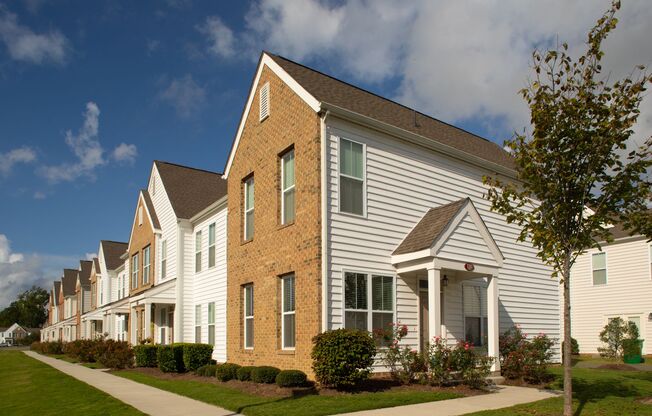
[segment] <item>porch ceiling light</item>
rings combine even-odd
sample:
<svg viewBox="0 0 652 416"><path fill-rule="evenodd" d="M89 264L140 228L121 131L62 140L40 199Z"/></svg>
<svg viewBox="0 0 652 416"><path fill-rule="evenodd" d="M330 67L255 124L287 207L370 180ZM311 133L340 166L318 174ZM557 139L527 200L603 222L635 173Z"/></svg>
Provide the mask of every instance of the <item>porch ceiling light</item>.
<svg viewBox="0 0 652 416"><path fill-rule="evenodd" d="M442 287L447 287L448 285L449 280L447 276L448 275L444 275L443 279L442 280Z"/></svg>

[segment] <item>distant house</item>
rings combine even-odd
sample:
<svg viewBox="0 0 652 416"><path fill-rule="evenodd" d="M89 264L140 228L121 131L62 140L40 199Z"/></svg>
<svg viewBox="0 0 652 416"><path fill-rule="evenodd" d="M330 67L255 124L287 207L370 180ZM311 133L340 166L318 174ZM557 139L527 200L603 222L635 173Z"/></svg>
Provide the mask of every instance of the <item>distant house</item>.
<svg viewBox="0 0 652 416"><path fill-rule="evenodd" d="M40 332L38 328L30 328L24 327L16 323L10 326L11 327L0 328L0 345L17 345L21 339L34 333Z"/></svg>
<svg viewBox="0 0 652 416"><path fill-rule="evenodd" d="M652 354L652 244L642 235L631 235L619 223L610 229L614 240L612 243L603 243L601 250L594 248L578 258L571 271L571 334L578 342L581 353L594 354L602 344L599 338L599 333L611 318L619 317L635 323L639 329L640 338L645 340L643 347L643 354Z"/></svg>

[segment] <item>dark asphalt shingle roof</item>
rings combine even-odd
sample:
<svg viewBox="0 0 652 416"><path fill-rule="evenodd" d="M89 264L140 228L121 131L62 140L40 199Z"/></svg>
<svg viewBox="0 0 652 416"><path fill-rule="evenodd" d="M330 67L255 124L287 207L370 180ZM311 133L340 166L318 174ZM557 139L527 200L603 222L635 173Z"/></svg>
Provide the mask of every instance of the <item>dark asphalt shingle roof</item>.
<svg viewBox="0 0 652 416"><path fill-rule="evenodd" d="M156 166L173 209L177 218L189 219L220 199L227 194L227 183L219 173L193 168L157 160L154 162Z"/></svg>
<svg viewBox="0 0 652 416"><path fill-rule="evenodd" d="M143 195L143 197L147 210L148 211L154 227L156 229L161 229L160 225L155 209L154 211L154 206L149 193L146 189L142 189L141 191Z"/></svg>
<svg viewBox="0 0 652 416"><path fill-rule="evenodd" d="M79 276L80 284L84 287L86 287L90 285L90 277L92 266L92 261L86 260L81 260L80 263L80 269Z"/></svg>
<svg viewBox="0 0 652 416"><path fill-rule="evenodd" d="M418 251L430 248L440 235L444 232L455 216L470 200L468 197L454 202L434 208L430 209L422 218L393 252L394 255L404 254Z"/></svg>
<svg viewBox="0 0 652 416"><path fill-rule="evenodd" d="M76 290L76 283L79 271L75 269L64 269L64 274L61 280L62 282L62 288L64 297L74 295Z"/></svg>
<svg viewBox="0 0 652 416"><path fill-rule="evenodd" d="M387 99L280 56L266 53L316 99L321 102L331 104L421 136L505 167L511 169L515 169L513 158L497 144L488 140Z"/></svg>
<svg viewBox="0 0 652 416"><path fill-rule="evenodd" d="M123 242L119 242L107 240L102 240L101 243L104 256L105 263L108 270L115 270L125 263L120 257L126 252L128 247L128 243Z"/></svg>

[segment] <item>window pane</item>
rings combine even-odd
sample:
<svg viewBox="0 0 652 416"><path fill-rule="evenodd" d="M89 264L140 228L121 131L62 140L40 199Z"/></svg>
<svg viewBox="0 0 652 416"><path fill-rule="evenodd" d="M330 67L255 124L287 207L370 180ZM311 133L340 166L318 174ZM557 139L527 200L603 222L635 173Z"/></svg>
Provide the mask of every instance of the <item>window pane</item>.
<svg viewBox="0 0 652 416"><path fill-rule="evenodd" d="M254 333L253 318L247 318L245 321L245 347L249 348L253 347L253 339Z"/></svg>
<svg viewBox="0 0 652 416"><path fill-rule="evenodd" d="M374 312L372 315L372 330L381 329L385 330L389 329L389 325L393 322L393 313Z"/></svg>
<svg viewBox="0 0 652 416"><path fill-rule="evenodd" d="M208 255L209 253L208 263L208 267L212 267L215 266L215 246L211 246L210 245Z"/></svg>
<svg viewBox="0 0 652 416"><path fill-rule="evenodd" d="M295 314L287 314L283 316L283 328L284 332L283 337L284 337L283 342L283 346L286 348L295 348Z"/></svg>
<svg viewBox="0 0 652 416"><path fill-rule="evenodd" d="M215 326L213 325L209 325L208 328L208 343L211 345L215 345Z"/></svg>
<svg viewBox="0 0 652 416"><path fill-rule="evenodd" d="M254 182L253 178L252 178L245 182L245 209L250 209L254 207Z"/></svg>
<svg viewBox="0 0 652 416"><path fill-rule="evenodd" d="M367 325L367 312L356 312L347 311L345 314L345 328L349 329L353 329L368 330Z"/></svg>
<svg viewBox="0 0 652 416"><path fill-rule="evenodd" d="M359 180L340 176L340 211L359 215L363 215L363 182Z"/></svg>
<svg viewBox="0 0 652 416"><path fill-rule="evenodd" d="M606 270L602 269L604 270L597 270L593 271L593 284L596 285L603 285L607 283L607 275Z"/></svg>
<svg viewBox="0 0 652 416"><path fill-rule="evenodd" d="M293 188L283 193L283 199L284 197L283 206L284 211L283 214L283 224L291 223L295 218L295 189Z"/></svg>
<svg viewBox="0 0 652 416"><path fill-rule="evenodd" d="M201 251L200 251L196 253L195 264L195 270L196 272L200 272L201 270Z"/></svg>
<svg viewBox="0 0 652 416"><path fill-rule="evenodd" d="M212 302L208 304L208 324L213 324L215 321L215 304L216 303Z"/></svg>
<svg viewBox="0 0 652 416"><path fill-rule="evenodd" d="M215 224L210 224L209 227L209 245L211 245L215 244Z"/></svg>
<svg viewBox="0 0 652 416"><path fill-rule="evenodd" d="M246 231L245 236L245 240L248 240L252 238L254 233L254 211L252 210L245 214L245 219L246 223L245 230Z"/></svg>
<svg viewBox="0 0 652 416"><path fill-rule="evenodd" d="M481 330L480 326L481 318L479 317L465 317L465 341L469 342L476 346L481 345Z"/></svg>
<svg viewBox="0 0 652 416"><path fill-rule="evenodd" d="M347 175L352 176L352 152L351 148L352 142L344 139L340 139L340 173Z"/></svg>
<svg viewBox="0 0 652 416"><path fill-rule="evenodd" d="M606 253L596 253L595 255L594 253L592 257L593 261L593 269L605 269L606 267Z"/></svg>
<svg viewBox="0 0 652 416"><path fill-rule="evenodd" d="M283 312L290 312L295 310L295 280L294 275L290 277L285 277L283 280Z"/></svg>
<svg viewBox="0 0 652 416"><path fill-rule="evenodd" d="M245 315L248 316L253 316L253 286L249 286L245 287Z"/></svg>
<svg viewBox="0 0 652 416"><path fill-rule="evenodd" d="M199 326L195 327L195 343L201 343L201 328L202 327Z"/></svg>
<svg viewBox="0 0 652 416"><path fill-rule="evenodd" d="M201 325L201 305L196 305L195 308L195 325Z"/></svg>
<svg viewBox="0 0 652 416"><path fill-rule="evenodd" d="M283 156L283 180L282 189L286 189L294 185L295 181L294 164L294 150L289 152Z"/></svg>
<svg viewBox="0 0 652 416"><path fill-rule="evenodd" d="M352 143L351 149L352 151L352 169L351 176L361 179L363 179L363 148L362 144L356 143Z"/></svg>
<svg viewBox="0 0 652 416"><path fill-rule="evenodd" d="M393 277L389 276L372 276L372 309L376 310L393 311Z"/></svg>
<svg viewBox="0 0 652 416"><path fill-rule="evenodd" d="M367 309L367 282L366 275L357 273L347 273L345 275L345 308L350 309Z"/></svg>
<svg viewBox="0 0 652 416"><path fill-rule="evenodd" d="M201 231L200 231L196 233L195 250L200 252L202 245L201 237L202 235Z"/></svg>

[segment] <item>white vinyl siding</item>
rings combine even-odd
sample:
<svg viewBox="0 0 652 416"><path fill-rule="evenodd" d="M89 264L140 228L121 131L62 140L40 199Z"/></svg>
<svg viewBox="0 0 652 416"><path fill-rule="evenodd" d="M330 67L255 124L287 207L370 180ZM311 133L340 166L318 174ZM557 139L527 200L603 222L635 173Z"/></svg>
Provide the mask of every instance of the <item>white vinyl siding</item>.
<svg viewBox="0 0 652 416"><path fill-rule="evenodd" d="M593 285L603 285L607 284L607 274L606 253L602 252L600 253L596 253L592 255L592 273Z"/></svg>
<svg viewBox="0 0 652 416"><path fill-rule="evenodd" d="M244 315L244 340L243 344L246 349L252 349L254 346L254 301L253 292L254 288L252 283L243 287Z"/></svg>
<svg viewBox="0 0 652 416"><path fill-rule="evenodd" d="M282 181L281 186L281 223L284 224L292 223L295 218L295 161L294 150L290 150L283 155L281 159L281 177Z"/></svg>
<svg viewBox="0 0 652 416"><path fill-rule="evenodd" d="M145 285L149 283L150 273L151 267L150 260L150 246L148 246L143 249L143 284Z"/></svg>
<svg viewBox="0 0 652 416"><path fill-rule="evenodd" d="M215 236L215 227L216 227L215 223L209 224L208 241L208 267L211 268L215 266L216 257L215 244L216 243Z"/></svg>
<svg viewBox="0 0 652 416"><path fill-rule="evenodd" d="M281 314L282 332L282 349L294 349L295 347L296 328L295 303L295 275L290 275L282 278L281 292L282 304Z"/></svg>
<svg viewBox="0 0 652 416"><path fill-rule="evenodd" d="M198 230L195 234L195 273L201 272L202 268L202 232Z"/></svg>
<svg viewBox="0 0 652 416"><path fill-rule="evenodd" d="M244 218L243 222L244 226L244 240L247 241L253 238L254 234L254 179L255 178L251 177L244 182Z"/></svg>
<svg viewBox="0 0 652 416"><path fill-rule="evenodd" d="M354 214L362 216L365 211L365 196L364 147L362 144L341 138L339 142L340 149L339 168L339 178L340 212Z"/></svg>
<svg viewBox="0 0 652 416"><path fill-rule="evenodd" d="M195 343L201 343L201 311L201 305L196 305L195 308Z"/></svg>

